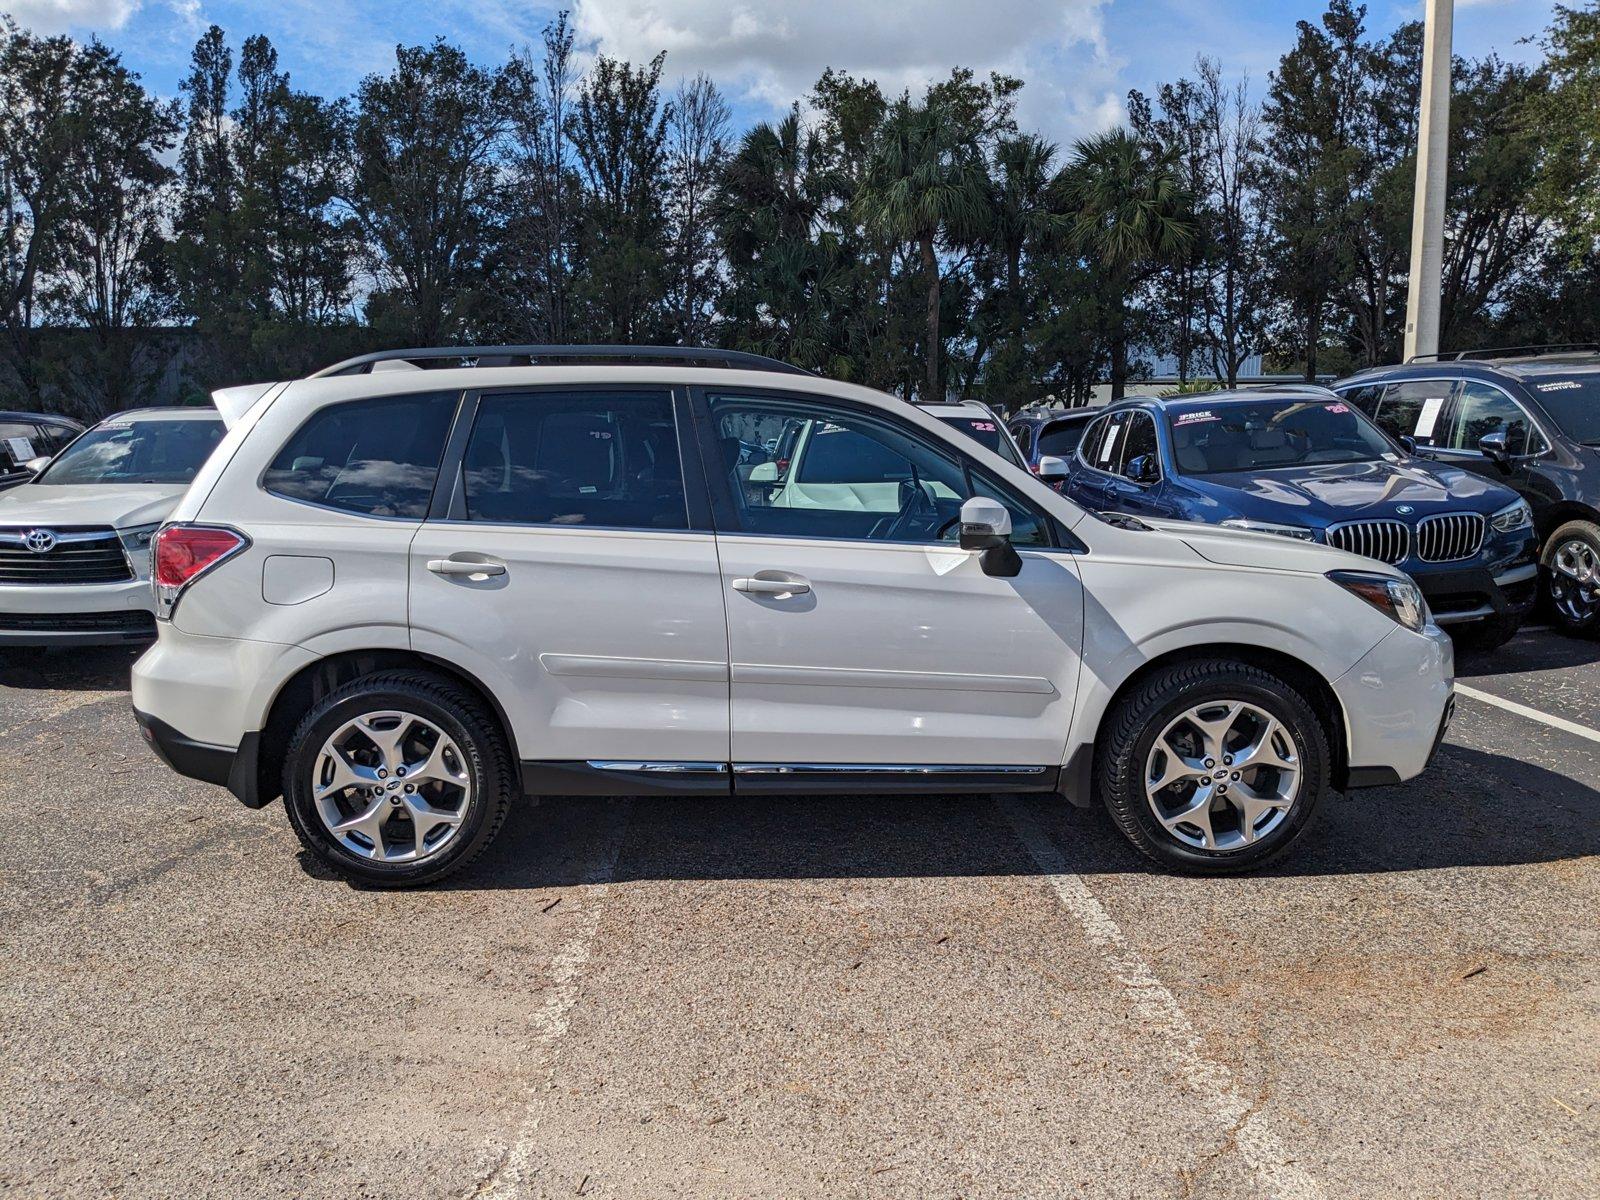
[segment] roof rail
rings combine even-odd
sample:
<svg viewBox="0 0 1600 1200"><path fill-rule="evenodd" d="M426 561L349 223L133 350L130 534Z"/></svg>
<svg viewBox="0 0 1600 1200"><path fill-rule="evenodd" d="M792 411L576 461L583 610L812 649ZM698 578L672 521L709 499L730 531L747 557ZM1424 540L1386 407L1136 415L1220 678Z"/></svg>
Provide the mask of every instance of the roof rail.
<svg viewBox="0 0 1600 1200"><path fill-rule="evenodd" d="M1491 360L1503 358L1534 357L1576 352L1585 353L1600 353L1600 343L1567 343L1563 344L1545 344L1486 348L1429 354L1413 355L1406 360L1407 364L1430 362Z"/></svg>
<svg viewBox="0 0 1600 1200"><path fill-rule="evenodd" d="M742 369L811 376L816 373L776 359L750 353L711 348L666 346L576 345L495 345L396 349L365 354L338 362L313 373L309 378L370 373L380 363L393 363L421 369L427 367L486 367L623 363L646 365L710 366L731 369Z"/></svg>

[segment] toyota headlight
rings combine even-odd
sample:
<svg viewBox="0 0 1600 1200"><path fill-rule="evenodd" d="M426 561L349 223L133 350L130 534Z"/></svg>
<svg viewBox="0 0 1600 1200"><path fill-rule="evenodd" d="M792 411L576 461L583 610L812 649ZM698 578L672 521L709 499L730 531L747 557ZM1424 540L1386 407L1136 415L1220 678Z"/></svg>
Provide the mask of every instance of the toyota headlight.
<svg viewBox="0 0 1600 1200"><path fill-rule="evenodd" d="M1343 570L1327 572L1327 578L1363 600L1413 632L1421 631L1427 620L1427 608L1419 587L1410 580L1370 572Z"/></svg>
<svg viewBox="0 0 1600 1200"><path fill-rule="evenodd" d="M1221 522L1222 527L1252 532L1266 533L1289 537L1305 541L1315 541L1315 536L1312 530L1301 526L1251 520L1240 518L1233 518Z"/></svg>
<svg viewBox="0 0 1600 1200"><path fill-rule="evenodd" d="M1505 533L1531 527L1533 523L1531 509L1525 500L1520 499L1512 504L1494 513L1489 522L1495 531Z"/></svg>
<svg viewBox="0 0 1600 1200"><path fill-rule="evenodd" d="M118 530L118 535L126 552L131 553L148 552L153 536L160 527L160 522Z"/></svg>

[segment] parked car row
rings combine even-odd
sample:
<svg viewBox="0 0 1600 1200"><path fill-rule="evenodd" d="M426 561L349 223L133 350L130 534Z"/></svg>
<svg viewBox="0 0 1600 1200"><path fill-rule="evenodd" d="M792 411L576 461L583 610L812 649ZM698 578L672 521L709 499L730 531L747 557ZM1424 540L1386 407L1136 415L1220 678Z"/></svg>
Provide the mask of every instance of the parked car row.
<svg viewBox="0 0 1600 1200"><path fill-rule="evenodd" d="M1510 637L1537 602L1541 578L1553 618L1571 634L1600 633L1600 356L1593 346L1476 351L1363 372L1326 388L1302 385L1126 401L1108 408L1027 414L1010 425L1025 454L1049 431L1057 449L1071 442L1065 461L1042 465L1038 450L1028 456L1033 469L1081 504L1104 511L1213 523L1335 545L1402 568L1422 587L1436 621L1488 648Z"/></svg>

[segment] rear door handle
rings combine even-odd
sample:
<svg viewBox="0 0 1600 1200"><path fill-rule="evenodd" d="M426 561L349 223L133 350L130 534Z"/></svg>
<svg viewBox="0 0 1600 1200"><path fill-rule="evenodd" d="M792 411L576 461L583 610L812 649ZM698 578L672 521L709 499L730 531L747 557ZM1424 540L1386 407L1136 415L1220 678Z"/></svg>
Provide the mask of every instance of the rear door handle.
<svg viewBox="0 0 1600 1200"><path fill-rule="evenodd" d="M735 578L732 582L733 590L747 594L779 597L810 593L811 587L808 581L798 576L779 577L777 572L759 574L753 577Z"/></svg>
<svg viewBox="0 0 1600 1200"><path fill-rule="evenodd" d="M430 572L443 576L502 576L507 572L504 564L485 562L477 562L449 559L433 559L427 561L426 566Z"/></svg>

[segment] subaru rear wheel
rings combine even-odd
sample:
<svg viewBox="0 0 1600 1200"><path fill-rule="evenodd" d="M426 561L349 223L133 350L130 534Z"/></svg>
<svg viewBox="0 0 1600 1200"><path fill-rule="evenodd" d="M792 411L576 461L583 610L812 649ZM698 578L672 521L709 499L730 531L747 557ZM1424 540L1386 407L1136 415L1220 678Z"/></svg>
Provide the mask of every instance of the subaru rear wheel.
<svg viewBox="0 0 1600 1200"><path fill-rule="evenodd" d="M433 882L467 865L491 840L504 820L513 790L510 757L498 727L476 699L449 680L423 672L395 672L358 680L324 698L309 712L291 739L285 763L284 796L291 823L306 848L345 877L380 886L404 886Z"/></svg>

